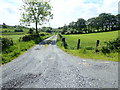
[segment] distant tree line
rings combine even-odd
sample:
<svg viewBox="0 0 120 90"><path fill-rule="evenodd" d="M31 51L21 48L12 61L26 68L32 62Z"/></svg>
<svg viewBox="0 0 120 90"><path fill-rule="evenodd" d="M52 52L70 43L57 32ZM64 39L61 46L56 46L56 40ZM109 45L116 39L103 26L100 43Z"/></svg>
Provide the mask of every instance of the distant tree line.
<svg viewBox="0 0 120 90"><path fill-rule="evenodd" d="M81 18L79 18L76 22L72 22L68 24L70 25L64 25L63 27L59 27L58 29L62 29L62 32L60 33L65 34L73 34L88 33L103 32L116 30L120 30L120 14L116 15L114 15L107 13L102 13L97 17L90 18L86 21L85 19Z"/></svg>

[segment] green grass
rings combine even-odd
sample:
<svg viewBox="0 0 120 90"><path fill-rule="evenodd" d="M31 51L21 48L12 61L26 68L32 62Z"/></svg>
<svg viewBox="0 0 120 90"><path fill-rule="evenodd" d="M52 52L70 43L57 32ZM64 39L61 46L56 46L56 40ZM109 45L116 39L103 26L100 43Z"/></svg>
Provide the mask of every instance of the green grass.
<svg viewBox="0 0 120 90"><path fill-rule="evenodd" d="M7 33L4 31L11 32L13 33L16 28L12 27L8 27L10 28L1 28L2 32L3 32ZM22 28L22 29L24 32L28 32L30 30L26 28Z"/></svg>
<svg viewBox="0 0 120 90"><path fill-rule="evenodd" d="M11 61L15 58L22 54L30 48L34 46L35 45L36 45L35 41L33 40L25 42L21 41L19 43L19 38L25 36L23 35L2 35L2 37L4 37L11 38L13 41L14 45L13 46L9 46L11 47L3 51L2 52L0 55L2 57L2 61L1 60L0 62L2 62L2 65L3 64L7 63ZM48 35L42 36L41 37L42 40L46 38L51 36L49 33Z"/></svg>
<svg viewBox="0 0 120 90"><path fill-rule="evenodd" d="M118 37L118 31L113 31L111 32L104 32L100 33L84 34L68 35L63 35L66 39L67 45L67 49L64 49L62 43L59 39L58 37L58 40L57 45L62 49L67 52L73 55L82 57L83 58L95 59L100 60L116 61L118 61L118 53L112 53L104 55L101 51L97 53L95 53L95 48L96 40L100 40L100 44L98 48L99 51L102 47L103 46L107 45L103 42L107 42L113 40ZM79 50L75 49L77 48L77 42L79 38L81 41L80 48Z"/></svg>
<svg viewBox="0 0 120 90"><path fill-rule="evenodd" d="M21 34L23 35L2 35L2 37L11 38L13 38L11 39L15 42L16 40L17 42L19 38L24 36L26 34Z"/></svg>

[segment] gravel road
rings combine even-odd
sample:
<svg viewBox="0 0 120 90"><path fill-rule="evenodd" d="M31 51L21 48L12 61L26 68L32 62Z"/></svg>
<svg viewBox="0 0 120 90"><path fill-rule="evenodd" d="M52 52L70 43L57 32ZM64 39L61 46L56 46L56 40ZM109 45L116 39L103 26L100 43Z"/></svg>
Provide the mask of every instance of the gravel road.
<svg viewBox="0 0 120 90"><path fill-rule="evenodd" d="M0 67L2 71L2 82L0 85L4 88L117 88L118 86L118 64L117 62L103 61L98 60L96 61L88 59L84 59L70 55L66 53L61 50L55 45L57 37L58 36L54 35L43 42L37 45L30 49L25 53L12 61ZM52 42L48 45L44 45L47 41L48 40L49 40L52 39Z"/></svg>

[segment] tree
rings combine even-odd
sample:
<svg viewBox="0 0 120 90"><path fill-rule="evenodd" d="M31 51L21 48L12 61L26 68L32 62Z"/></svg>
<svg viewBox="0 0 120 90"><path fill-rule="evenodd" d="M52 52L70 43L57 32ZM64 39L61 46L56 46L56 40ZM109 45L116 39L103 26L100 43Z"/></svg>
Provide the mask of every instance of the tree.
<svg viewBox="0 0 120 90"><path fill-rule="evenodd" d="M28 33L32 34L33 32L33 30L34 29L30 28Z"/></svg>
<svg viewBox="0 0 120 90"><path fill-rule="evenodd" d="M62 34L66 34L64 33L67 32L68 28L66 24L63 26L63 29Z"/></svg>
<svg viewBox="0 0 120 90"><path fill-rule="evenodd" d="M3 28L7 28L7 26L4 22L2 26Z"/></svg>
<svg viewBox="0 0 120 90"><path fill-rule="evenodd" d="M86 21L82 18L78 19L78 21L76 23L77 30L81 33L83 33L83 29L86 28Z"/></svg>
<svg viewBox="0 0 120 90"><path fill-rule="evenodd" d="M70 25L68 27L72 29L71 33L75 32L73 33L75 33L76 26L76 22L72 22L68 24Z"/></svg>
<svg viewBox="0 0 120 90"><path fill-rule="evenodd" d="M49 5L49 1L41 0L42 1L38 0L32 0L32 2L28 0L23 0L24 5L23 5L21 9L22 13L21 12L22 18L19 20L23 23L21 24L30 25L31 23L35 23L36 30L36 34L39 36L38 30L37 26L38 28L38 24L41 25L45 23L45 22L50 20L51 18L52 20L53 14L51 12L52 8L50 4Z"/></svg>
<svg viewBox="0 0 120 90"><path fill-rule="evenodd" d="M87 20L88 31L91 33L92 32L94 32L94 28L96 27L96 18L91 18Z"/></svg>
<svg viewBox="0 0 120 90"><path fill-rule="evenodd" d="M116 15L116 26L119 31L120 27L120 14Z"/></svg>

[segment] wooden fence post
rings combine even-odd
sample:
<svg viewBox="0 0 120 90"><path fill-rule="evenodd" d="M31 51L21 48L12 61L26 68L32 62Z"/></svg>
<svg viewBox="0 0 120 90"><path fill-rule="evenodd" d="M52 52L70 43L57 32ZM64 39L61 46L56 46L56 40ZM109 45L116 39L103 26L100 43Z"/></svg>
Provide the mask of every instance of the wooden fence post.
<svg viewBox="0 0 120 90"><path fill-rule="evenodd" d="M62 42L65 43L65 39L66 38L62 37Z"/></svg>
<svg viewBox="0 0 120 90"><path fill-rule="evenodd" d="M99 52L100 51L96 48L99 46L100 40L97 40L96 43L96 47L95 52Z"/></svg>
<svg viewBox="0 0 120 90"><path fill-rule="evenodd" d="M61 40L62 37L63 36L59 34Z"/></svg>
<svg viewBox="0 0 120 90"><path fill-rule="evenodd" d="M78 39L77 48L78 50L80 47L80 39Z"/></svg>
<svg viewBox="0 0 120 90"><path fill-rule="evenodd" d="M64 48L67 49L67 44L64 37L62 37L62 40Z"/></svg>

